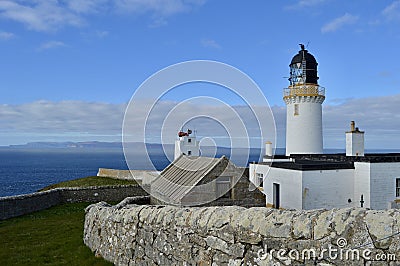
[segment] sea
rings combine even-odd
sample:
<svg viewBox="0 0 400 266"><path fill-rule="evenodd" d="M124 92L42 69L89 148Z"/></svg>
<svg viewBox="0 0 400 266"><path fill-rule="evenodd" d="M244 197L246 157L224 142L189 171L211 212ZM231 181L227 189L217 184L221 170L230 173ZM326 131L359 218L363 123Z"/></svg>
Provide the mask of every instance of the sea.
<svg viewBox="0 0 400 266"><path fill-rule="evenodd" d="M123 150L114 148L110 149L90 148L77 149L73 148L0 148L0 197L32 193L52 184L84 177L97 175L99 168L123 169L128 169ZM149 154L151 164L148 163L148 159L144 155L139 153L135 154L129 159L134 161L130 166L134 165L134 169L147 170L156 170L160 171L166 167L170 162L173 154L165 154L158 149L152 149ZM249 161L258 161L259 157L259 151L253 153L250 157ZM224 151L221 151L216 154L217 157L224 155Z"/></svg>
<svg viewBox="0 0 400 266"><path fill-rule="evenodd" d="M128 169L124 154L122 149L93 149L87 148L81 149L65 148L61 149L51 148L31 148L27 149L5 148L0 148L0 197L32 193L37 191L49 185L64 181L90 176L96 176L99 168ZM170 162L171 155L167 155L156 149L149 156L154 167L160 171L166 167ZM135 169L155 169L150 167L145 162L145 158L143 154L138 154L133 157ZM260 149L251 149L248 162L259 161L260 157ZM225 149L217 152L215 156L219 157L227 153ZM400 152L392 150L372 150L369 152ZM343 152L340 150L335 150L335 152Z"/></svg>

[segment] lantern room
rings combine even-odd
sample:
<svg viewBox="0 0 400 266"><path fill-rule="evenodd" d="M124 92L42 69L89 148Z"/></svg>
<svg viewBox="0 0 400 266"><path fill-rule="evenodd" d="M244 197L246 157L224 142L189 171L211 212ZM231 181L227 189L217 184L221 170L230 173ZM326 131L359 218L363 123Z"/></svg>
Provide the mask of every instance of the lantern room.
<svg viewBox="0 0 400 266"><path fill-rule="evenodd" d="M290 79L289 77L290 86L295 86L309 84L318 84L317 67L318 63L312 54L308 53L303 44L300 44L301 49L292 59L290 65Z"/></svg>

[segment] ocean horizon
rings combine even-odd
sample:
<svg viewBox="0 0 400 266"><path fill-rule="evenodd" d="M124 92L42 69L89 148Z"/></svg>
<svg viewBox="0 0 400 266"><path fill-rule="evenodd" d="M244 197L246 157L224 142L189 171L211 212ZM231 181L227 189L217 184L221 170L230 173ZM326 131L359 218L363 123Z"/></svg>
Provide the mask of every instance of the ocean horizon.
<svg viewBox="0 0 400 266"><path fill-rule="evenodd" d="M0 197L32 193L37 191L44 187L56 183L88 176L93 176L97 174L99 168L128 169L123 152L122 148L22 148L0 147ZM169 163L174 150L166 150L167 156L160 147L156 146L149 150L149 156L157 171L163 170ZM134 169L149 170L153 169L146 161L144 153L137 152L134 157ZM257 149L251 149L247 162L256 162L260 160L263 150ZM207 156L221 157L223 155L229 156L229 149L225 148L216 150L215 154L210 151L202 155ZM391 153L400 152L400 150L392 149L373 149L365 151L369 153ZM342 149L325 149L324 153L341 153L346 152ZM276 154L284 154L285 149L277 149Z"/></svg>

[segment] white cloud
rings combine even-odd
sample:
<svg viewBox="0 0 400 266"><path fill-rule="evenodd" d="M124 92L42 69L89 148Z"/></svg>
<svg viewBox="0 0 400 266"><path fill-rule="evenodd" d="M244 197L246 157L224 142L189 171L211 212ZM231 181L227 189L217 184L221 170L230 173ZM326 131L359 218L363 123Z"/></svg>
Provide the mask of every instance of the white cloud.
<svg viewBox="0 0 400 266"><path fill-rule="evenodd" d="M78 13L97 13L103 11L108 8L108 4L109 0L70 0L67 2L68 8Z"/></svg>
<svg viewBox="0 0 400 266"><path fill-rule="evenodd" d="M66 45L66 44L60 41L50 41L46 42L40 45L39 49L37 50L44 50L56 48L61 47L65 47Z"/></svg>
<svg viewBox="0 0 400 266"><path fill-rule="evenodd" d="M26 25L30 29L38 31L55 31L60 27L66 25L79 26L83 22L81 18L60 5L57 0L38 0L30 2L20 0L14 1L0 1L0 17L16 21Z"/></svg>
<svg viewBox="0 0 400 266"><path fill-rule="evenodd" d="M360 17L347 13L342 16L335 19L326 24L321 28L321 32L324 33L333 32L345 26L346 25L354 24L358 19Z"/></svg>
<svg viewBox="0 0 400 266"><path fill-rule="evenodd" d="M28 136L35 136L36 141L41 134L43 137L42 141L48 141L45 136L64 136L68 134L75 136L83 135L87 141L87 136L93 136L94 140L98 140L95 136L116 136L115 142L120 139L126 104L117 104L95 103L79 101L64 101L60 102L42 101L38 101L30 103L17 105L0 105L0 134L3 138L2 143L7 137L11 139L13 135L24 134L28 137L25 142L33 141ZM238 129L238 123L245 123L250 130L249 135L256 134L257 130L257 123L249 110L238 106L234 108L244 119L238 119L232 111L226 112L226 107L191 104L183 104L176 110L177 103L172 101L162 101L157 103L150 115L146 120L147 142L156 142L163 134L165 143L173 143L176 138L176 134L183 124L175 125L176 121L187 121L187 117L192 118L202 114L214 119L200 118L189 124L197 129L200 136L211 136L216 138L226 136L226 132L223 127L215 128L222 124L235 133ZM143 141L134 132L143 132L144 125L138 122L146 115L150 102L144 100L137 103L138 112L127 117L129 124L129 130L133 135L133 141ZM64 141L71 140L65 137ZM222 123L216 122L218 120Z"/></svg>
<svg viewBox="0 0 400 266"><path fill-rule="evenodd" d="M79 27L86 24L85 16L86 14L113 12L131 14L150 14L152 21L152 26L166 25L166 18L179 13L188 12L199 6L204 4L205 0L117 0L113 1L109 0L70 0L66 1L58 0L35 0L31 1L21 0L0 0L0 17L24 24L28 29L47 32L56 31L65 26Z"/></svg>
<svg viewBox="0 0 400 266"><path fill-rule="evenodd" d="M372 149L387 148L400 149L400 113L397 111L400 104L400 94L391 96L379 97L374 97L355 99L344 99L333 105L323 104L323 122L324 148L345 148L345 131L349 130L350 125L350 121L354 120L356 124L361 130L365 131L365 142L366 148ZM283 148L285 141L286 107L274 106L272 109L275 117L278 139L278 146Z"/></svg>
<svg viewBox="0 0 400 266"><path fill-rule="evenodd" d="M121 125L126 104L116 104L94 103L79 101L63 101L59 102L43 101L37 101L35 102L17 105L0 105L0 132L11 132L18 133L22 132L29 133L57 133L62 134L66 132L70 132L98 134L115 134L121 132Z"/></svg>
<svg viewBox="0 0 400 266"><path fill-rule="evenodd" d="M299 0L297 3L292 5L286 6L286 9L294 9L307 8L317 6L322 4L326 2L328 0Z"/></svg>
<svg viewBox="0 0 400 266"><path fill-rule="evenodd" d="M134 12L143 13L148 12L152 13L157 16L160 16L164 17L173 15L178 13L187 12L198 6L204 5L205 1L195 0L187 1L189 0L116 0L115 5L120 11L127 12Z"/></svg>
<svg viewBox="0 0 400 266"><path fill-rule="evenodd" d="M0 32L0 40L9 40L15 37L15 34L9 32L1 31Z"/></svg>
<svg viewBox="0 0 400 266"><path fill-rule="evenodd" d="M102 38L104 38L108 36L109 34L109 32L107 31L99 31L99 30L95 32L97 36L97 37Z"/></svg>
<svg viewBox="0 0 400 266"><path fill-rule="evenodd" d="M204 4L206 0L115 0L115 8L118 12L131 14L132 13L143 14L147 13L151 15L152 21L149 27L158 27L163 26L167 24L167 18L176 14L189 12L195 8L200 6Z"/></svg>
<svg viewBox="0 0 400 266"><path fill-rule="evenodd" d="M378 148L382 146L386 148L400 148L400 115L397 108L400 104L400 94L391 96L379 97L375 97L356 99L350 99L345 101L341 104L336 106L325 106L324 111L324 131L326 142L330 147L335 146L341 143L343 148L344 142L344 131L348 130L350 121L355 120L361 130L365 130L366 146L372 148ZM334 139L340 139L339 143Z"/></svg>
<svg viewBox="0 0 400 266"><path fill-rule="evenodd" d="M391 20L400 19L400 0L398 0L393 2L385 8L382 12L382 13L387 19Z"/></svg>
<svg viewBox="0 0 400 266"><path fill-rule="evenodd" d="M113 141L119 141L120 137L126 104L113 104L77 101L52 102L48 101L39 101L30 103L17 105L0 105L0 134L4 142L7 137L11 139L13 135L23 134L27 135L26 142L32 141L29 136L35 136L35 140L41 139L37 136L44 136L41 140L46 141L45 135L61 136L59 141L68 141L66 134L83 135L82 140L88 140L88 136L93 136L93 140L99 140L97 136L114 136ZM349 129L350 121L355 120L358 127L365 132L366 148L395 148L400 149L400 114L397 109L400 104L400 95L354 99L347 99L335 105L324 104L323 112L324 144L325 148L345 148L345 131ZM194 105L184 105L171 116L168 121L176 121L185 120L185 117L205 113L220 118L223 123L229 127L238 122L236 117L232 113L222 112L220 106ZM178 103L170 101L164 101L157 105L148 121L149 139L153 136L157 136L167 116ZM285 142L286 106L273 106L272 110L275 118L277 134L277 145L282 148ZM223 130L217 128L208 120L199 119L191 125L197 129L200 136L216 136L223 135ZM252 121L251 113L240 107L233 108L242 115L243 121L247 121L247 127L253 131L257 130L257 124ZM165 125L164 133L167 137L167 143L172 143L176 136L176 127L172 125ZM133 133L143 130L143 125L135 122L146 114L138 112L135 117L130 118ZM143 101L139 103L146 107L147 102ZM137 108L142 111L147 108Z"/></svg>
<svg viewBox="0 0 400 266"><path fill-rule="evenodd" d="M220 49L221 47L215 40L209 39L203 39L202 38L201 43L203 47L211 48L215 48Z"/></svg>

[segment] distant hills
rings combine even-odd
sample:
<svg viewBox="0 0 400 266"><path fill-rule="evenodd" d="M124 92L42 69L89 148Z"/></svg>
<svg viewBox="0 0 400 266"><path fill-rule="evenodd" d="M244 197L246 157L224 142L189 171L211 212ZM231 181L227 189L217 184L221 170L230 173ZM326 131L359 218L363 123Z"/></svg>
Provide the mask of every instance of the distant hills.
<svg viewBox="0 0 400 266"><path fill-rule="evenodd" d="M25 144L4 146L0 148L25 149L122 149L122 142L111 142L89 141L85 142L30 142ZM137 150L144 150L145 146L147 150L154 151L162 151L163 149L169 152L173 152L174 148L174 144L161 144L151 143L131 142L133 143L128 143L126 147L130 149ZM215 148L213 147L203 146L202 149L207 153L211 152ZM224 147L218 147L218 152L226 152L231 149Z"/></svg>
<svg viewBox="0 0 400 266"><path fill-rule="evenodd" d="M89 141L85 142L30 142L25 144L4 146L0 148L23 149L107 149L111 150L122 149L122 142L111 142ZM174 151L174 144L163 144L149 143L131 142L133 143L128 143L127 147L132 150L143 151L146 145L146 150L155 152L164 150L169 153ZM230 148L224 147L218 147L216 151L214 147L208 146L202 146L201 148L204 155L212 155L213 153L222 154L230 154ZM243 152L247 150L246 148L240 148L235 150L240 150ZM251 149L253 152L260 149Z"/></svg>
<svg viewBox="0 0 400 266"><path fill-rule="evenodd" d="M10 145L6 147L13 148L25 148L23 149L31 148L35 149L50 148L117 148L121 149L122 147L122 143L120 142L106 142L92 141L89 141L85 142L30 142L25 144L15 145Z"/></svg>
<svg viewBox="0 0 400 266"><path fill-rule="evenodd" d="M123 146L121 142L84 141L86 142L30 142L25 144L4 146L0 146L0 149L33 149L43 150L58 149L64 149L69 151L78 150L86 151L94 150L113 151L111 152L122 151ZM135 153L141 153L144 151L157 153L161 153L165 152L173 155L174 151L174 144L164 144L150 143L132 142L125 147L127 148ZM227 147L218 147L215 151L215 147L207 146L201 146L202 156L209 156L230 155L231 149ZM399 153L400 150L396 149L366 149L366 153ZM324 153L345 153L345 149L324 149ZM251 148L249 152L253 155L263 153L263 149L255 148ZM245 148L234 148L239 153L245 154L249 151ZM285 154L285 148L277 148L275 153L281 155Z"/></svg>
<svg viewBox="0 0 400 266"><path fill-rule="evenodd" d="M84 142L30 142L25 144L4 146L0 147L1 148L29 149L94 149L122 149L122 142L112 142L90 141L86 141ZM174 144L167 144L147 143L145 148L152 150L161 150L163 149L173 152ZM128 148L139 149L144 149L144 144L140 142L133 142L129 144ZM345 152L343 149L325 149L324 153L340 153ZM202 146L202 150L207 154L212 151L215 147ZM228 152L231 148L223 147L218 147L218 153L224 152L222 153ZM284 154L284 148L277 148L277 154ZM383 152L383 150L369 150L369 152ZM252 148L251 150L255 151L260 149ZM240 150L247 150L244 148L240 148Z"/></svg>

